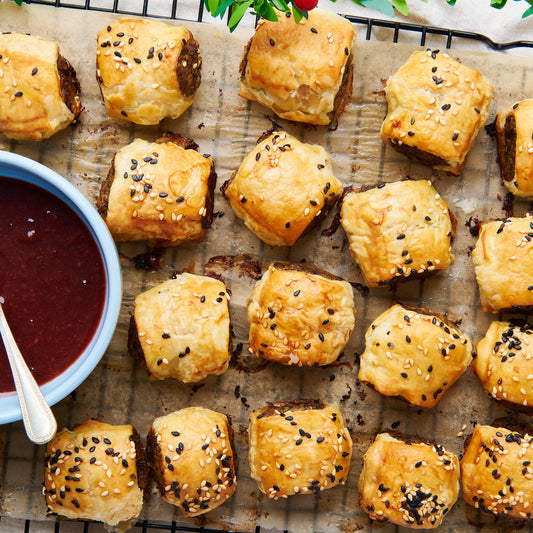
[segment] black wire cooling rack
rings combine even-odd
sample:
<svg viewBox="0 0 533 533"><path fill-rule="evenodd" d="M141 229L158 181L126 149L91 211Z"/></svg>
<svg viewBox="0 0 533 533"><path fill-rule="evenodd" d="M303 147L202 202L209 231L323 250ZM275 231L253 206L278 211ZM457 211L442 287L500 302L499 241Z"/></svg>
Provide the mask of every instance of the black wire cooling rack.
<svg viewBox="0 0 533 533"><path fill-rule="evenodd" d="M439 39L438 45L449 49L461 39L483 43L486 47L498 51L533 48L533 41L524 40L505 42L496 42L485 35L479 33L410 23L369 18L350 15L343 15L355 25L359 35L368 40L376 39L374 30L379 29L386 30L386 37L381 33L378 39L396 43L403 42L409 34L409 42L413 43L413 36L419 35L420 46L435 45L434 40ZM179 0L167 0L169 5L165 15L151 9L158 0L142 0L142 4L137 5L137 9L123 9L121 0L110 0L106 6L99 0L23 0L28 4L40 4L58 7L97 11L127 15L147 16L175 20L181 20L208 23L214 21L205 10L203 1L200 0L194 16L184 17L182 13L178 14ZM203 527L188 526L175 522L161 523L144 520L135 524L135 533L155 533L160 531L174 533L222 533L222 530ZM81 533L91 533L101 530L99 525L91 522L59 521L52 524L48 532L53 529L54 533L68 533L74 531ZM17 521L16 531L9 519L0 517L0 533L32 533L38 530L35 523L30 520ZM266 529L256 526L254 533L265 533ZM226 16L231 16L231 10ZM133 3L128 3L129 8ZM289 533L286 529L283 533Z"/></svg>

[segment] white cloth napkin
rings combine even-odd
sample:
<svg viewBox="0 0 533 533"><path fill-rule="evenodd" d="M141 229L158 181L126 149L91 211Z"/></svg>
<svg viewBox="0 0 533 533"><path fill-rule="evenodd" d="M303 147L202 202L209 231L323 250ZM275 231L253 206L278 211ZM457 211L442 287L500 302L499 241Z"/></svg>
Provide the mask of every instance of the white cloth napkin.
<svg viewBox="0 0 533 533"><path fill-rule="evenodd" d="M445 0L430 0L426 3L420 0L408 0L409 14L407 18L396 12L394 18L388 17L383 12L357 6L349 0L339 0L334 3L328 0L320 0L319 7L323 9L370 18L393 20L467 31L484 34L494 41L502 43L520 40L533 40L533 15L524 19L522 15L530 5L524 1L509 0L504 8L500 10L490 7L490 0L458 0L455 6L448 5ZM483 44L479 45L473 41L453 38L453 46L471 49L491 50L488 46ZM533 48L521 48L510 49L508 53L523 55L533 55ZM419 35L409 36L409 32L402 31L401 42L419 42Z"/></svg>

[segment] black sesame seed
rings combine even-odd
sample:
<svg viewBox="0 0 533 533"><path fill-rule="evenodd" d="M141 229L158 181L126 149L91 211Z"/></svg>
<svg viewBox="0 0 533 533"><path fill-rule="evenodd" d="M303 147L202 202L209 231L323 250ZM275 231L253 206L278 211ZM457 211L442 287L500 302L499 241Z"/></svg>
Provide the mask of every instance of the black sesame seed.
<svg viewBox="0 0 533 533"><path fill-rule="evenodd" d="M408 131L408 136L413 136L416 134L412 131Z"/></svg>
<svg viewBox="0 0 533 533"><path fill-rule="evenodd" d="M163 55L160 51L158 54L158 59L161 60L163 59Z"/></svg>
<svg viewBox="0 0 533 533"><path fill-rule="evenodd" d="M290 228L290 222L287 222L285 225L286 228Z"/></svg>
<svg viewBox="0 0 533 533"><path fill-rule="evenodd" d="M298 439L295 443L296 446L298 446L302 444L303 440L304 439Z"/></svg>
<svg viewBox="0 0 533 533"><path fill-rule="evenodd" d="M179 196L176 200L177 203L180 203L184 201L184 197L183 196Z"/></svg>
<svg viewBox="0 0 533 533"><path fill-rule="evenodd" d="M166 339L170 338L170 334L168 333L163 333L162 336L162 338Z"/></svg>
<svg viewBox="0 0 533 533"><path fill-rule="evenodd" d="M23 92L21 91L17 91L14 96L16 97L20 97L23 96Z"/></svg>
<svg viewBox="0 0 533 533"><path fill-rule="evenodd" d="M349 55L349 50L346 46L344 50L345 54L345 55Z"/></svg>
<svg viewBox="0 0 533 533"><path fill-rule="evenodd" d="M36 68L35 66L32 70L31 75L34 76L37 74L38 70L37 66Z"/></svg>
<svg viewBox="0 0 533 533"><path fill-rule="evenodd" d="M319 339L323 342L325 341L324 335L321 333L318 334Z"/></svg>
<svg viewBox="0 0 533 533"><path fill-rule="evenodd" d="M317 34L318 32L316 28L312 27L310 31L313 33Z"/></svg>
<svg viewBox="0 0 533 533"><path fill-rule="evenodd" d="M134 58L133 58L135 62L135 63L139 64L141 63L141 59L136 57Z"/></svg>
<svg viewBox="0 0 533 533"><path fill-rule="evenodd" d="M258 152L255 157L256 161L258 161L261 157L261 153L259 152Z"/></svg>
<svg viewBox="0 0 533 533"><path fill-rule="evenodd" d="M396 236L397 240L401 240L405 238L406 236L403 232L401 235L400 233L397 237Z"/></svg>
<svg viewBox="0 0 533 533"><path fill-rule="evenodd" d="M445 111L445 110L449 110L451 107L451 105L449 104L445 104L440 108Z"/></svg>
<svg viewBox="0 0 533 533"><path fill-rule="evenodd" d="M407 377L408 379L408 377L407 373L402 372L401 375L402 377L406 379Z"/></svg>

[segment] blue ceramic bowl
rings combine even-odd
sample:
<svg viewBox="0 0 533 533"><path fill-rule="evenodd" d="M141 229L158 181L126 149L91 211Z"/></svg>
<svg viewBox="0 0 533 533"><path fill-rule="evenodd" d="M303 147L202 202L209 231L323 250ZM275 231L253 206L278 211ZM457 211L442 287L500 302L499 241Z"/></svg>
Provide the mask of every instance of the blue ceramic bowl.
<svg viewBox="0 0 533 533"><path fill-rule="evenodd" d="M0 175L28 182L49 192L59 198L71 208L87 226L96 242L103 261L106 280L106 288L104 305L99 324L93 337L83 353L61 374L41 387L43 393L49 405L53 405L63 399L80 385L89 375L101 359L110 342L118 320L122 296L122 279L120 262L115 244L107 227L98 213L88 200L72 185L65 179L50 169L34 161L19 155L0 150ZM19 403L16 394L0 395L0 425L22 419Z"/></svg>

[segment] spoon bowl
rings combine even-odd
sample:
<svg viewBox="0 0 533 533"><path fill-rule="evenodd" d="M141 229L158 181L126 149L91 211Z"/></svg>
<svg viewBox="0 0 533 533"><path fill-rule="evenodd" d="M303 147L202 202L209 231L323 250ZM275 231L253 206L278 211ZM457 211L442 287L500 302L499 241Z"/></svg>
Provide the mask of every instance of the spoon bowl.
<svg viewBox="0 0 533 533"><path fill-rule="evenodd" d="M3 310L4 299L0 295L0 333L5 347L12 373L21 409L24 424L28 438L36 444L45 444L53 438L57 430L57 422L39 387L27 365L12 334Z"/></svg>

